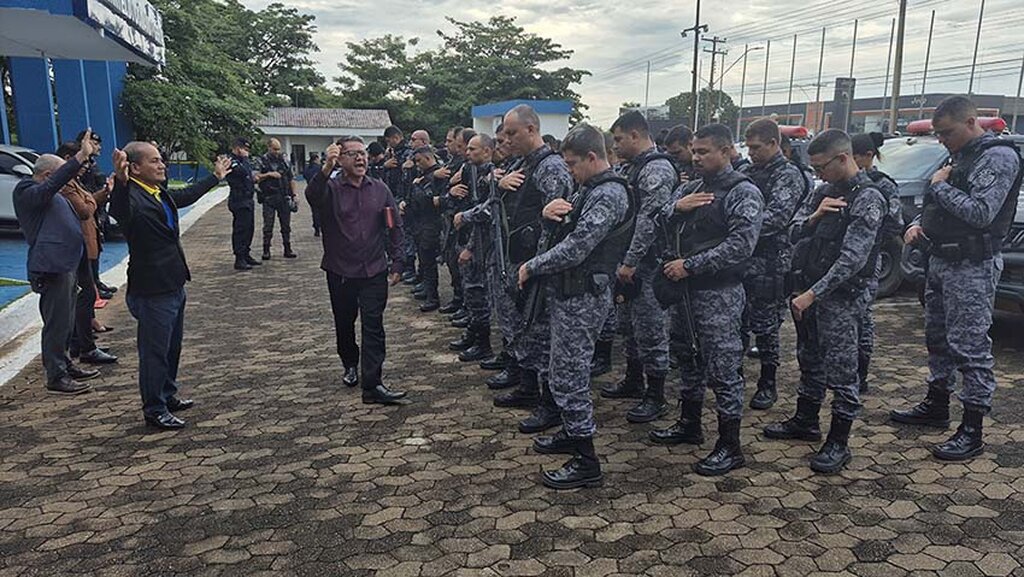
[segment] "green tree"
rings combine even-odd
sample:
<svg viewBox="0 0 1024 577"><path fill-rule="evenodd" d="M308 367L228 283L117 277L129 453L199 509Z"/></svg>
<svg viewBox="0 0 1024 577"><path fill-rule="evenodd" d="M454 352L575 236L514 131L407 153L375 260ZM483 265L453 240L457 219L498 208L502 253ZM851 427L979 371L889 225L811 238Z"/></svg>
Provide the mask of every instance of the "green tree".
<svg viewBox="0 0 1024 577"><path fill-rule="evenodd" d="M323 87L325 79L315 70L310 54L320 51L313 38L316 28L313 24L315 17L274 2L256 14L242 29L248 31L245 57L250 64L253 84L257 94L264 95L270 105L279 103L297 105L298 100L308 101L316 90Z"/></svg>
<svg viewBox="0 0 1024 577"><path fill-rule="evenodd" d="M704 87L700 92L699 104L700 110L697 126L701 126L710 122L718 122L730 127L734 126L739 111L732 99L727 93L717 90L712 91ZM692 92L683 92L676 96L669 98L665 103L669 108L670 119L686 119L688 123L693 124L691 120L693 103Z"/></svg>

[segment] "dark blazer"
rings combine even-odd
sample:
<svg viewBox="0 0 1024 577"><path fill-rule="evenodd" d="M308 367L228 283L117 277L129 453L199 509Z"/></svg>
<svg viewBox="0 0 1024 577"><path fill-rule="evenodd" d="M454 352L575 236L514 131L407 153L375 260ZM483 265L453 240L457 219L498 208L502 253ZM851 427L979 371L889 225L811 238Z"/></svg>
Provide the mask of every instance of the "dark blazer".
<svg viewBox="0 0 1024 577"><path fill-rule="evenodd" d="M30 179L20 180L13 192L13 202L17 218L29 245L27 267L28 273L68 273L77 269L84 250L84 238L80 219L69 201L58 192L76 176L80 168L79 162L73 157L40 183Z"/></svg>
<svg viewBox="0 0 1024 577"><path fill-rule="evenodd" d="M180 230L177 209L192 205L220 182L215 176L211 175L203 180L186 188L169 190L161 185L161 197L172 206L173 226L168 227L166 214L161 202L130 179L127 184L116 182L110 197L109 214L117 220L129 246L128 293L135 295L152 295L178 290L191 278L180 241Z"/></svg>

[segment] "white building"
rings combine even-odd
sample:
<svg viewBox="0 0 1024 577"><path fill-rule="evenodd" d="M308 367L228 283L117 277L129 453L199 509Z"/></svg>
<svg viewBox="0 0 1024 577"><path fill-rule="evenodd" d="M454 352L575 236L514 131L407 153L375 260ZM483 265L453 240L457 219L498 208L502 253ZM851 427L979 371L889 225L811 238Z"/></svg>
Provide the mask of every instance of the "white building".
<svg viewBox="0 0 1024 577"><path fill-rule="evenodd" d="M284 153L289 154L293 164L299 172L304 168L310 153L322 153L333 142L343 136L353 135L362 137L369 142L382 136L384 131L392 123L387 110L369 109L327 109L282 107L269 109L266 116L257 123L257 127L269 138L276 138L281 142Z"/></svg>
<svg viewBox="0 0 1024 577"><path fill-rule="evenodd" d="M567 100L560 101L544 100L511 100L475 106L472 108L473 128L476 132L493 136L497 127L506 113L517 105L524 104L531 106L540 118L540 130L542 134L549 134L560 140L564 138L569 129L569 118L572 111L572 102Z"/></svg>

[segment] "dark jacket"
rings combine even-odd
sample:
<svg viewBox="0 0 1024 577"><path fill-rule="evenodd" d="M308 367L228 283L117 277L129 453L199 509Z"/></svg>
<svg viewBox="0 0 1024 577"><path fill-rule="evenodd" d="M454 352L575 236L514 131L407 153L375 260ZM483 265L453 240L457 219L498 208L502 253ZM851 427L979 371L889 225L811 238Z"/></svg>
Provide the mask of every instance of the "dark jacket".
<svg viewBox="0 0 1024 577"><path fill-rule="evenodd" d="M171 207L173 227L168 226L165 210L160 201L132 181L125 184L116 182L110 197L110 213L118 222L129 246L128 293L136 295L151 295L174 291L182 287L191 278L180 241L180 230L177 210L193 204L219 183L218 179L212 175L197 183L185 188L168 190L165 186L161 185L161 199Z"/></svg>
<svg viewBox="0 0 1024 577"><path fill-rule="evenodd" d="M16 215L29 247L27 269L29 273L67 273L77 269L84 250L84 240L80 218L68 200L59 191L76 176L80 168L79 162L73 157L52 173L49 178L40 183L30 179L19 181L13 192L13 201Z"/></svg>

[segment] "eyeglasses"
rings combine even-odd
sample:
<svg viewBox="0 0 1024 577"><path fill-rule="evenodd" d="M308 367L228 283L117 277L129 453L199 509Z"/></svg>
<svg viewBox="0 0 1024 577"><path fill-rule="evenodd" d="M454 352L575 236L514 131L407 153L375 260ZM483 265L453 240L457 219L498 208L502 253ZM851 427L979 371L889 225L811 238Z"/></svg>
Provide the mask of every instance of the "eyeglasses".
<svg viewBox="0 0 1024 577"><path fill-rule="evenodd" d="M812 164L811 168L815 173L820 174L824 172L828 167L833 162L842 156L842 153L833 157L828 161L822 165L818 166Z"/></svg>
<svg viewBox="0 0 1024 577"><path fill-rule="evenodd" d="M365 150L357 150L353 151L347 151L340 154L345 157L352 158L367 157L368 155Z"/></svg>

